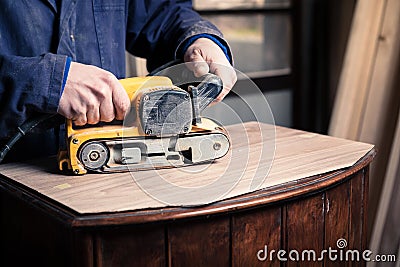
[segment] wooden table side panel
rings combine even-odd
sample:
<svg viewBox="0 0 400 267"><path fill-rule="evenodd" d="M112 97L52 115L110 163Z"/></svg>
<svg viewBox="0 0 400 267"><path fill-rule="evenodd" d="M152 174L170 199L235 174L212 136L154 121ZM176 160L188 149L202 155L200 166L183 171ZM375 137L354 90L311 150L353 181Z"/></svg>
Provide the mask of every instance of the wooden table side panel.
<svg viewBox="0 0 400 267"><path fill-rule="evenodd" d="M266 264L269 266L281 266L277 258L269 259L269 252L272 250L278 251L281 247L281 221L282 208L279 206L272 206L262 208L245 213L232 214L232 266L242 267L243 266L265 266Z"/></svg>
<svg viewBox="0 0 400 267"><path fill-rule="evenodd" d="M352 266L365 266L367 262L361 261L362 256L361 254L365 247L363 236L366 232L364 234L363 229L364 225L366 216L366 212L364 204L366 182L365 169L358 172L350 181L350 210L349 233L349 244L347 248L352 250L357 249L359 252L360 261L353 261Z"/></svg>
<svg viewBox="0 0 400 267"><path fill-rule="evenodd" d="M61 223L55 218L48 217L42 210L36 208L32 203L28 203L4 191L0 188L0 266L61 266L72 266L72 249L73 241L71 237L71 230Z"/></svg>
<svg viewBox="0 0 400 267"><path fill-rule="evenodd" d="M206 218L198 220L187 220L168 225L168 246L169 262L168 266L184 267L189 266L193 267L200 266L230 266L231 257L230 252L230 220L229 216Z"/></svg>
<svg viewBox="0 0 400 267"><path fill-rule="evenodd" d="M96 267L138 266L157 267L166 266L165 226L161 225L137 225L121 228L115 227L97 230L94 234L94 258Z"/></svg>
<svg viewBox="0 0 400 267"><path fill-rule="evenodd" d="M325 240L324 249L329 251L322 256L326 266L348 266L349 263L343 260L344 254L340 255L340 250L344 251L350 242L349 236L350 214L350 180L327 191L325 195L325 207L324 211L325 215ZM328 252L332 250L332 254Z"/></svg>
<svg viewBox="0 0 400 267"><path fill-rule="evenodd" d="M78 267L95 267L94 259L94 255L93 234L89 231L76 230L72 231L71 235L73 239L72 255L73 266Z"/></svg>
<svg viewBox="0 0 400 267"><path fill-rule="evenodd" d="M370 168L370 164L363 169L364 176L363 181L364 185L363 186L362 207L363 215L362 231L361 229L362 235L362 250L366 250L368 248L369 240L368 235L369 237L368 218L368 208L369 190L369 186Z"/></svg>
<svg viewBox="0 0 400 267"><path fill-rule="evenodd" d="M313 196L288 203L286 209L286 237L287 239L285 243L287 247L283 249L287 252L283 255L287 260L287 266L321 266L321 262L315 261L308 261L308 253L304 253L304 257L305 261L301 261L303 252L306 251L314 251L317 253L323 250L324 228L324 193L320 193ZM295 258L298 256L299 261L294 261L290 258ZM298 255L293 251L298 251Z"/></svg>

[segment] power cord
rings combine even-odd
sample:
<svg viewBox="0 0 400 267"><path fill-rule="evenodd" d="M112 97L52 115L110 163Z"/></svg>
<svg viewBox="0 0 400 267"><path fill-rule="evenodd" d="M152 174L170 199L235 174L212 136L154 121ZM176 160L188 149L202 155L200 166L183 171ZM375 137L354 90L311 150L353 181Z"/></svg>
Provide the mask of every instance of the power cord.
<svg viewBox="0 0 400 267"><path fill-rule="evenodd" d="M0 163L3 161L6 155L11 149L18 140L29 132L33 129L38 125L44 121L47 120L56 115L57 114L44 114L28 120L18 127L17 126L17 131L15 135L10 138L0 151Z"/></svg>

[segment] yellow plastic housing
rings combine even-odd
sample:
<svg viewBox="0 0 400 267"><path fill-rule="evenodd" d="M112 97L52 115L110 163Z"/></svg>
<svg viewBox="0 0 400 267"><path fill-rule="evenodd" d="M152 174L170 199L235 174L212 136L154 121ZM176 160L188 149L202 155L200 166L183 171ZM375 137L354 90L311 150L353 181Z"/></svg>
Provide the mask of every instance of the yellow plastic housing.
<svg viewBox="0 0 400 267"><path fill-rule="evenodd" d="M68 170L72 170L74 174L84 174L87 172L82 163L79 161L78 156L79 149L81 145L90 140L109 139L127 137L143 136L144 134L138 127L134 126L129 127L120 125L87 126L83 128L75 129L72 121L67 119L66 126L67 151L60 151L58 157L59 169L62 170L66 169ZM143 89L162 87L174 87L171 80L167 77L155 76L149 77L134 77L120 80L120 82L126 91L131 101L136 100L136 95Z"/></svg>

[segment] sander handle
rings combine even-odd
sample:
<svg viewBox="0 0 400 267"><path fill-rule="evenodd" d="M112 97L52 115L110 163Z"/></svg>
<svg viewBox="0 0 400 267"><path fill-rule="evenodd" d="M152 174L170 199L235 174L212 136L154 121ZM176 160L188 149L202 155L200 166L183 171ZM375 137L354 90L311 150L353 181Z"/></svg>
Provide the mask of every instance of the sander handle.
<svg viewBox="0 0 400 267"><path fill-rule="evenodd" d="M221 78L214 74L209 73L203 76L202 77L202 81L197 85L198 95L199 111L202 112L207 106L213 102L222 91L223 90L223 86Z"/></svg>
<svg viewBox="0 0 400 267"><path fill-rule="evenodd" d="M197 86L189 85L188 88L189 93L191 94L192 102L193 117L192 122L193 125L198 125L201 121L201 114L206 107L214 101L221 92L223 88L222 81L218 76L210 73L202 76L202 80Z"/></svg>

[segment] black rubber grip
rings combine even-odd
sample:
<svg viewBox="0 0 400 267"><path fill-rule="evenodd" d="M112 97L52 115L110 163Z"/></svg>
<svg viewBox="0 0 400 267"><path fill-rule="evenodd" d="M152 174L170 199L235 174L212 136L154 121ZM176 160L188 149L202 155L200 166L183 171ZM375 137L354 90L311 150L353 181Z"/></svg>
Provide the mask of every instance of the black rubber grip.
<svg viewBox="0 0 400 267"><path fill-rule="evenodd" d="M198 97L198 101L199 111L202 112L210 103L216 99L218 95L222 92L223 87L222 80L216 75L209 73L201 77L202 81L197 85Z"/></svg>

